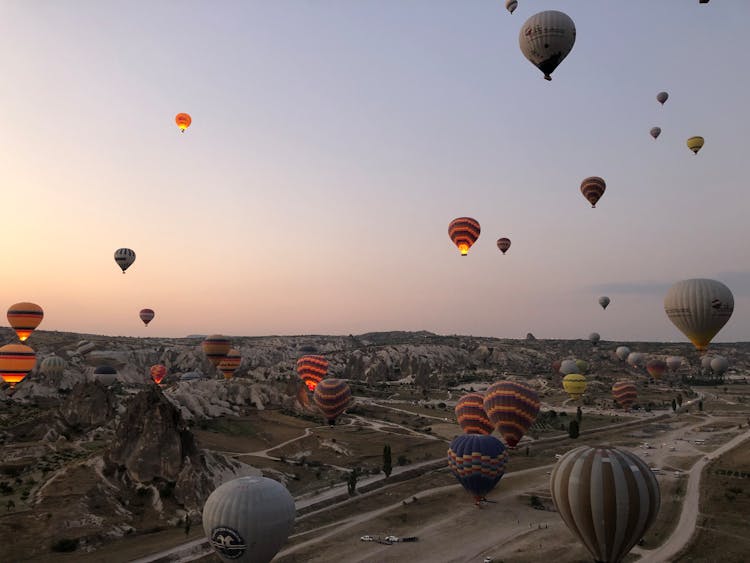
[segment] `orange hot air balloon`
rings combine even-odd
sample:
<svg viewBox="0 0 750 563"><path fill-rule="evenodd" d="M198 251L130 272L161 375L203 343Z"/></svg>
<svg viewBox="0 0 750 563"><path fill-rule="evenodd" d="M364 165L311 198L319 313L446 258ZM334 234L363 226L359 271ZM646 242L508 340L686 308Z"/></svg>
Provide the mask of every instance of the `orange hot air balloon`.
<svg viewBox="0 0 750 563"><path fill-rule="evenodd" d="M454 410L459 424L465 434L477 434L490 435L494 430L494 426L490 421L484 410L484 396L480 393L468 393L459 399Z"/></svg>
<svg viewBox="0 0 750 563"><path fill-rule="evenodd" d="M10 325L15 331L20 341L24 342L40 324L44 315L43 310L39 305L28 302L20 302L11 306L7 312L7 318Z"/></svg>
<svg viewBox="0 0 750 563"><path fill-rule="evenodd" d="M595 176L586 178L581 182L580 190L583 195L591 204L592 208L594 208L606 189L606 182L600 177Z"/></svg>
<svg viewBox="0 0 750 563"><path fill-rule="evenodd" d="M162 364L155 364L150 369L150 375L152 379L157 385L161 383L167 372L167 368Z"/></svg>
<svg viewBox="0 0 750 563"><path fill-rule="evenodd" d="M479 237L481 231L479 222L472 218L468 217L460 217L453 220L449 225L448 233L452 241L458 248L462 256L466 256L469 250Z"/></svg>
<svg viewBox="0 0 750 563"><path fill-rule="evenodd" d="M241 364L242 360L242 356L239 350L235 349L231 349L227 354L224 359L222 359L218 366L219 371L221 371L225 379L231 379Z"/></svg>
<svg viewBox="0 0 750 563"><path fill-rule="evenodd" d="M28 346L21 344L8 344L0 348L0 377L13 388L19 382L23 380L34 367L36 363L36 358L34 350Z"/></svg>
<svg viewBox="0 0 750 563"><path fill-rule="evenodd" d="M298 359L297 364L297 368L298 374L310 391L314 391L317 385L327 374L329 363L322 355L307 355Z"/></svg>
<svg viewBox="0 0 750 563"><path fill-rule="evenodd" d="M175 118L175 122L181 131L182 133L191 125L192 121L191 116L186 113L178 113Z"/></svg>
<svg viewBox="0 0 750 563"><path fill-rule="evenodd" d="M216 334L206 337L202 344L202 349L208 360L216 367L218 367L219 363L225 358L231 347L231 342L228 337Z"/></svg>
<svg viewBox="0 0 750 563"><path fill-rule="evenodd" d="M510 239L504 237L497 240L497 244L498 248L502 253L504 255L510 247L511 243Z"/></svg>
<svg viewBox="0 0 750 563"><path fill-rule="evenodd" d="M323 413L329 424L333 426L337 417L343 413L349 405L351 401L351 390L346 381L340 379L330 378L324 379L316 386L313 397L315 403Z"/></svg>

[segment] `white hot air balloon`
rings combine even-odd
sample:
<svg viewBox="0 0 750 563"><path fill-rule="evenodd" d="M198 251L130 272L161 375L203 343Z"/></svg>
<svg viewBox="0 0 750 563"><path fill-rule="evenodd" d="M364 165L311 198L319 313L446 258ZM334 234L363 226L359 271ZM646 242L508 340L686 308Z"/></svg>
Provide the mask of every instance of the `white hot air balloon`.
<svg viewBox="0 0 750 563"><path fill-rule="evenodd" d="M734 308L734 301L732 293L727 286L718 281L709 279L691 279L678 282L669 289L664 300L665 312L670 320L694 345L698 351L705 351L713 338L729 320Z"/></svg>
<svg viewBox="0 0 750 563"><path fill-rule="evenodd" d="M626 346L619 346L615 351L616 356L622 361L626 361L630 353L630 349Z"/></svg>
<svg viewBox="0 0 750 563"><path fill-rule="evenodd" d="M571 359L567 359L562 361L560 367L559 372L564 375L566 375L578 373L579 368L575 360Z"/></svg>
<svg viewBox="0 0 750 563"><path fill-rule="evenodd" d="M640 353L636 352L631 352L627 357L626 361L630 366L634 368L643 367L645 363L645 358L646 358L645 354Z"/></svg>
<svg viewBox="0 0 750 563"><path fill-rule="evenodd" d="M205 503L202 517L204 530L212 547L223 561L242 563L269 563L286 541L293 527L295 518L295 507L293 498L286 488L276 481L265 477L251 476L231 480L223 484L213 491Z"/></svg>
<svg viewBox="0 0 750 563"><path fill-rule="evenodd" d="M562 12L551 10L538 13L530 17L522 26L519 35L519 44L523 55L543 73L546 80L551 80L551 74L572 50L576 37L576 29L573 20Z"/></svg>
<svg viewBox="0 0 750 563"><path fill-rule="evenodd" d="M710 363L710 367L713 373L718 376L722 376L727 370L729 366L729 362L725 357L721 356L714 356Z"/></svg>

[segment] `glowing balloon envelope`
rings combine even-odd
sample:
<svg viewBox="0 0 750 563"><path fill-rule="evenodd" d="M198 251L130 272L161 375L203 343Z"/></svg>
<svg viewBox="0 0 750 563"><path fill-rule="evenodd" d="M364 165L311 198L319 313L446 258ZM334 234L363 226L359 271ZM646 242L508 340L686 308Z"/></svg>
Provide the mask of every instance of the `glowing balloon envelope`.
<svg viewBox="0 0 750 563"><path fill-rule="evenodd" d="M546 80L551 80L551 74L568 55L572 49L576 39L576 29L573 20L562 12L551 10L532 15L523 25L519 33L519 46L524 56L543 73Z"/></svg>
<svg viewBox="0 0 750 563"><path fill-rule="evenodd" d="M581 182L580 191L589 203L591 203L592 208L594 208L606 189L606 182L600 177L595 176L586 178Z"/></svg>
<svg viewBox="0 0 750 563"><path fill-rule="evenodd" d="M629 381L618 381L612 385L612 394L615 401L619 406L626 410L628 410L635 402L637 398L637 389L635 384Z"/></svg>
<svg viewBox="0 0 750 563"><path fill-rule="evenodd" d="M43 374L55 377L59 377L62 375L67 364L64 359L53 355L45 358L40 365L40 369Z"/></svg>
<svg viewBox="0 0 750 563"><path fill-rule="evenodd" d="M150 369L150 375L155 384L160 385L165 376L167 372L167 368L162 364L155 364Z"/></svg>
<svg viewBox="0 0 750 563"><path fill-rule="evenodd" d="M13 388L17 383L21 381L32 371L36 364L36 356L34 350L27 345L19 344L8 344L0 347L0 377Z"/></svg>
<svg viewBox="0 0 750 563"><path fill-rule="evenodd" d="M175 122L179 128L182 133L191 125L192 121L191 116L186 113L178 113L175 117Z"/></svg>
<svg viewBox="0 0 750 563"><path fill-rule="evenodd" d="M297 371L299 376L310 391L314 391L317 385L327 374L329 363L322 355L306 355L298 359L297 364Z"/></svg>
<svg viewBox="0 0 750 563"><path fill-rule="evenodd" d="M206 337L202 343L202 349L207 359L216 367L218 367L219 363L225 358L231 347L231 341L228 337L217 334Z"/></svg>
<svg viewBox="0 0 750 563"><path fill-rule="evenodd" d="M610 303L611 301L609 297L607 296L601 296L598 300L599 303L601 307L605 310Z"/></svg>
<svg viewBox="0 0 750 563"><path fill-rule="evenodd" d="M155 316L155 312L151 309L145 308L140 311L139 316L146 327Z"/></svg>
<svg viewBox="0 0 750 563"><path fill-rule="evenodd" d="M538 394L530 387L521 383L510 381L499 381L490 386L487 390L483 403L484 409L491 422L498 430L509 447L514 448L536 419L540 406Z"/></svg>
<svg viewBox="0 0 750 563"><path fill-rule="evenodd" d="M698 351L705 351L711 341L729 320L734 308L734 301L732 293L727 286L718 281L709 279L691 279L678 282L669 289L664 300L665 312L670 320L694 345Z"/></svg>
<svg viewBox="0 0 750 563"><path fill-rule="evenodd" d="M498 248L502 253L504 255L510 247L511 243L510 239L504 237L497 240L497 246Z"/></svg>
<svg viewBox="0 0 750 563"><path fill-rule="evenodd" d="M481 230L479 222L472 218L468 217L459 217L450 222L448 232L449 236L460 252L462 256L466 256L470 248L477 240L480 234Z"/></svg>
<svg viewBox="0 0 750 563"><path fill-rule="evenodd" d="M39 325L44 317L43 309L38 304L27 302L22 302L12 305L7 312L7 318L10 325L15 331L20 341L24 342Z"/></svg>
<svg viewBox="0 0 750 563"><path fill-rule="evenodd" d="M239 350L235 349L230 349L226 356L218 365L218 369L223 375L225 379L231 379L241 364L242 360L242 356Z"/></svg>
<svg viewBox="0 0 750 563"><path fill-rule="evenodd" d="M466 491L473 495L477 503L482 500L497 484L503 476L508 456L507 451L500 440L491 435L473 434L462 434L453 439L448 450L448 461L449 469Z"/></svg>
<svg viewBox="0 0 750 563"><path fill-rule="evenodd" d="M119 267L122 269L123 274L134 262L136 258L136 254L132 249L126 248L121 248L116 250L114 254L114 258Z"/></svg>
<svg viewBox="0 0 750 563"><path fill-rule="evenodd" d="M688 139L686 143L688 148L696 155L700 151L704 144L704 138L700 136L693 136Z"/></svg>
<svg viewBox="0 0 750 563"><path fill-rule="evenodd" d="M341 379L331 378L327 378L320 381L315 388L313 399L315 403L321 410L330 425L334 425L336 418L342 414L350 404L351 400L351 390L347 382Z"/></svg>
<svg viewBox="0 0 750 563"><path fill-rule="evenodd" d="M587 385L585 376L581 374L568 374L563 379L563 388L569 395L571 399L575 400L579 399L584 394Z"/></svg>
<svg viewBox="0 0 750 563"><path fill-rule="evenodd" d="M464 432L468 434L477 434L488 435L492 433L494 428L487 415L483 407L484 396L479 393L468 393L460 398L457 403L454 411L456 415L458 423Z"/></svg>

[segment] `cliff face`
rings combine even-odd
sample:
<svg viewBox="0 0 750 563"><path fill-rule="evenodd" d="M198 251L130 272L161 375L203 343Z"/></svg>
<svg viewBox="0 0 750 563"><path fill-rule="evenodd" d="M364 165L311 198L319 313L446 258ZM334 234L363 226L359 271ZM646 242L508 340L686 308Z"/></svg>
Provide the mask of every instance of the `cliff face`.
<svg viewBox="0 0 750 563"><path fill-rule="evenodd" d="M70 429L79 431L86 430L102 426L109 422L115 414L115 397L109 389L101 385L86 383L78 383L73 388L71 392L60 406L59 413L60 418Z"/></svg>

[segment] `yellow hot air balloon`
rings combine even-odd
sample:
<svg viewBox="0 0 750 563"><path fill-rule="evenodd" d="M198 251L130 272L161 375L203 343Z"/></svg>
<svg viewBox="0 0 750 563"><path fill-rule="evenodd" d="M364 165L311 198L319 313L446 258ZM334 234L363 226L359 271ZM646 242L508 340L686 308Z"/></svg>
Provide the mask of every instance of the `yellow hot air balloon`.
<svg viewBox="0 0 750 563"><path fill-rule="evenodd" d="M669 289L664 299L665 312L670 320L695 346L698 351L705 351L713 338L729 320L733 312L734 304L733 294L726 285L718 281L709 279L691 279L678 282Z"/></svg>
<svg viewBox="0 0 750 563"><path fill-rule="evenodd" d="M584 375L580 374L568 374L563 379L563 387L572 399L577 400L583 395L586 389L586 379Z"/></svg>
<svg viewBox="0 0 750 563"><path fill-rule="evenodd" d="M184 132L191 124L192 120L190 115L186 113L178 113L175 118L175 122L179 128L181 132L185 133Z"/></svg>
<svg viewBox="0 0 750 563"><path fill-rule="evenodd" d="M693 136L688 139L686 144L689 149L696 155L703 146L704 144L704 138L700 136Z"/></svg>

